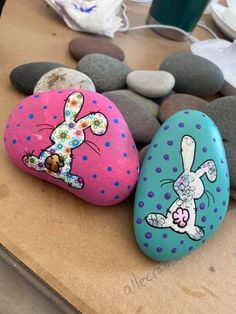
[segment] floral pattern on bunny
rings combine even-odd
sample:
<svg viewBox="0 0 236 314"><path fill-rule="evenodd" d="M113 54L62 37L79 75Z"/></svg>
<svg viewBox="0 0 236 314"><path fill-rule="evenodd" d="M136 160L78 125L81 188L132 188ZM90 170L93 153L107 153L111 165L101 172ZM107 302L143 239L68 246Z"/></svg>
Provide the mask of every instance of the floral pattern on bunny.
<svg viewBox="0 0 236 314"><path fill-rule="evenodd" d="M73 160L73 149L80 147L84 142L88 145L99 155L99 148L93 143L87 140L86 137L85 130L89 128L94 135L99 136L103 136L106 132L108 128L108 121L105 115L99 112L93 112L81 118L77 121L76 118L83 106L84 100L82 93L74 92L65 100L64 115L65 120L55 127L49 124L44 124L36 125L42 127L40 131L47 129L53 129L50 138L52 145L43 149L38 157L32 154L23 155L22 162L29 168L41 172L45 172L49 175L64 181L69 186L78 189L82 189L85 183L83 178L77 175L71 173L71 171Z"/></svg>
<svg viewBox="0 0 236 314"><path fill-rule="evenodd" d="M195 141L190 135L184 135L181 141L181 152L184 171L174 182L173 187L178 196L178 197L170 207L167 212L166 216L155 213L149 213L145 219L149 225L155 228L169 228L178 233L186 233L191 239L196 241L201 240L204 236L204 229L201 227L196 225L196 220L197 210L195 200L201 198L205 191L205 188L201 178L205 174L210 182L214 182L217 177L217 172L215 164L213 160L206 160L195 172L191 171L195 157L196 145Z"/></svg>

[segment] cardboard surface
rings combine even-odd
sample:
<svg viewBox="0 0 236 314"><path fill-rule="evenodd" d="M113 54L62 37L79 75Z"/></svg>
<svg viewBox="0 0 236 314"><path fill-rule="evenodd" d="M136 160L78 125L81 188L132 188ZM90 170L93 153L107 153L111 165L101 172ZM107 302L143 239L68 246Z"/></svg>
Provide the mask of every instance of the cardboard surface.
<svg viewBox="0 0 236 314"><path fill-rule="evenodd" d="M5 247L83 313L211 313L236 313L236 235L235 231L236 213L235 202L232 203L221 228L212 239L190 255L176 262L165 264L153 262L144 257L138 249L133 235L132 218L133 203L132 198L117 206L106 208L89 205L67 192L29 175L16 168L7 157L1 140L0 145L1 157L0 192L0 242ZM15 1L8 0L0 20L0 122L1 138L8 115L16 104L25 97L14 89L9 82L9 73L16 65L36 61L52 61L75 67L76 62L68 55L68 42L76 36L85 36L69 30L59 18L45 5L44 1L28 0ZM126 53L125 62L134 69L157 69L162 59L171 52L189 49L189 43L174 42L160 37L150 30L144 30L125 34L117 34L114 40ZM144 22L149 7L128 2L131 25L139 25ZM199 38L208 38L208 34L198 29L195 34ZM211 27L213 22L208 18Z"/></svg>

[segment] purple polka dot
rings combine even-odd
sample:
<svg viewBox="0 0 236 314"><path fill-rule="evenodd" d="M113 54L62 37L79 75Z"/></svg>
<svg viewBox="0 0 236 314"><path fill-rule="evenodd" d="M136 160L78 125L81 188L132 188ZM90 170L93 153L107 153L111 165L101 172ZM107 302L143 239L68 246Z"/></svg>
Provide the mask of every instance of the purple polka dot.
<svg viewBox="0 0 236 314"><path fill-rule="evenodd" d="M161 173L162 169L159 167L158 167L154 170L158 173Z"/></svg>
<svg viewBox="0 0 236 314"><path fill-rule="evenodd" d="M224 207L226 205L226 201L223 201L222 204Z"/></svg>
<svg viewBox="0 0 236 314"><path fill-rule="evenodd" d="M142 201L141 200L138 204L139 207L142 208L144 207L144 202Z"/></svg>
<svg viewBox="0 0 236 314"><path fill-rule="evenodd" d="M81 158L85 161L88 160L88 157L86 155Z"/></svg>
<svg viewBox="0 0 236 314"><path fill-rule="evenodd" d="M127 170L127 174L131 174L131 171L129 170Z"/></svg>
<svg viewBox="0 0 236 314"><path fill-rule="evenodd" d="M182 246L184 244L184 240L181 240L180 243Z"/></svg>
<svg viewBox="0 0 236 314"><path fill-rule="evenodd" d="M173 141L172 140L168 140L167 143L167 145L172 146L173 145Z"/></svg>
<svg viewBox="0 0 236 314"><path fill-rule="evenodd" d="M147 181L147 177L143 177L143 181Z"/></svg>
<svg viewBox="0 0 236 314"><path fill-rule="evenodd" d="M152 158L152 156L148 156L148 160L151 160Z"/></svg>
<svg viewBox="0 0 236 314"><path fill-rule="evenodd" d="M184 126L184 123L182 122L177 125L181 128L185 127Z"/></svg>
<svg viewBox="0 0 236 314"><path fill-rule="evenodd" d="M165 193L164 198L166 199L164 200L169 200L171 198L171 194L169 193Z"/></svg>
<svg viewBox="0 0 236 314"><path fill-rule="evenodd" d="M188 249L190 252L193 248L193 246L190 246Z"/></svg>
<svg viewBox="0 0 236 314"><path fill-rule="evenodd" d="M117 195L113 198L117 200L120 198L119 195Z"/></svg>
<svg viewBox="0 0 236 314"><path fill-rule="evenodd" d="M221 217L220 215L219 220L222 220L222 216Z"/></svg>
<svg viewBox="0 0 236 314"><path fill-rule="evenodd" d="M107 169L107 171L111 172L112 171L112 167L109 166Z"/></svg>
<svg viewBox="0 0 236 314"><path fill-rule="evenodd" d="M101 190L100 193L103 194L105 193L105 190Z"/></svg>
<svg viewBox="0 0 236 314"><path fill-rule="evenodd" d="M174 254L178 251L177 250L176 248L172 248L171 253Z"/></svg>
<svg viewBox="0 0 236 314"><path fill-rule="evenodd" d="M217 213L218 212L218 208L214 208L214 212Z"/></svg>
<svg viewBox="0 0 236 314"><path fill-rule="evenodd" d="M205 154L207 151L207 147L203 147L202 150Z"/></svg>
<svg viewBox="0 0 236 314"><path fill-rule="evenodd" d="M131 185L128 185L127 189L130 190L131 189Z"/></svg>
<svg viewBox="0 0 236 314"><path fill-rule="evenodd" d="M110 105L107 107L110 109L112 109L112 106Z"/></svg>
<svg viewBox="0 0 236 314"><path fill-rule="evenodd" d="M31 140L31 136L26 136L26 140L29 141Z"/></svg>
<svg viewBox="0 0 236 314"><path fill-rule="evenodd" d="M221 188L218 186L217 185L216 190L218 193L221 192Z"/></svg>
<svg viewBox="0 0 236 314"><path fill-rule="evenodd" d="M16 144L17 142L16 138L15 140L14 138L12 141L12 144Z"/></svg>
<svg viewBox="0 0 236 314"><path fill-rule="evenodd" d="M119 181L115 181L114 184L114 186L118 187L119 185Z"/></svg>
<svg viewBox="0 0 236 314"><path fill-rule="evenodd" d="M201 220L202 222L206 222L207 219L206 216L202 216Z"/></svg>
<svg viewBox="0 0 236 314"><path fill-rule="evenodd" d="M213 138L213 142L216 142L216 138Z"/></svg>
<svg viewBox="0 0 236 314"><path fill-rule="evenodd" d="M147 239L151 239L152 237L152 233L150 232L146 232L145 235L146 240Z"/></svg>
<svg viewBox="0 0 236 314"><path fill-rule="evenodd" d="M93 104L97 104L97 100L93 100L92 102Z"/></svg>
<svg viewBox="0 0 236 314"><path fill-rule="evenodd" d="M16 126L19 127L20 127L20 124L18 122Z"/></svg>
<svg viewBox="0 0 236 314"><path fill-rule="evenodd" d="M153 146L155 149L158 145L159 144L154 144Z"/></svg>
<svg viewBox="0 0 236 314"><path fill-rule="evenodd" d="M214 225L211 225L210 228L212 231L214 227Z"/></svg>
<svg viewBox="0 0 236 314"><path fill-rule="evenodd" d="M200 203L200 207L199 205L200 209L204 210L205 208L205 204L204 203Z"/></svg>
<svg viewBox="0 0 236 314"><path fill-rule="evenodd" d="M42 108L43 110L47 110L48 106L47 108L47 105L43 105Z"/></svg>
<svg viewBox="0 0 236 314"><path fill-rule="evenodd" d="M154 194L152 191L149 191L147 195L148 195L149 198L151 198L155 195Z"/></svg>
<svg viewBox="0 0 236 314"><path fill-rule="evenodd" d="M168 161L169 159L169 155L168 154L164 154L164 157L163 155L164 160Z"/></svg>
<svg viewBox="0 0 236 314"><path fill-rule="evenodd" d="M169 126L167 125L165 125L163 129L165 130L165 131L169 129Z"/></svg>
<svg viewBox="0 0 236 314"><path fill-rule="evenodd" d="M56 114L55 116L54 114L53 119L56 120L57 118Z"/></svg>
<svg viewBox="0 0 236 314"><path fill-rule="evenodd" d="M178 170L178 168L177 167L173 167L172 171L175 172L179 171Z"/></svg>
<svg viewBox="0 0 236 314"><path fill-rule="evenodd" d="M31 119L31 121L34 117L34 115L32 113L28 115L29 119Z"/></svg>
<svg viewBox="0 0 236 314"><path fill-rule="evenodd" d="M165 232L162 237L165 238L169 237L168 236Z"/></svg>
<svg viewBox="0 0 236 314"><path fill-rule="evenodd" d="M92 177L93 178L97 178L97 174L93 174Z"/></svg>
<svg viewBox="0 0 236 314"><path fill-rule="evenodd" d="M203 238L202 243L205 243L206 240L204 239Z"/></svg>
<svg viewBox="0 0 236 314"><path fill-rule="evenodd" d="M156 207L159 211L160 210L162 209L162 205L160 203L156 205Z"/></svg>
<svg viewBox="0 0 236 314"><path fill-rule="evenodd" d="M184 111L184 114L189 114L189 112L188 111Z"/></svg>
<svg viewBox="0 0 236 314"><path fill-rule="evenodd" d="M113 122L116 124L118 124L119 120L118 119L114 119Z"/></svg>
<svg viewBox="0 0 236 314"><path fill-rule="evenodd" d="M110 147L110 142L106 142L105 145L105 147Z"/></svg>
<svg viewBox="0 0 236 314"><path fill-rule="evenodd" d="M148 247L150 245L148 243L144 243L144 247Z"/></svg>
<svg viewBox="0 0 236 314"><path fill-rule="evenodd" d="M39 95L34 95L35 100L37 98L39 98Z"/></svg>
<svg viewBox="0 0 236 314"><path fill-rule="evenodd" d="M123 153L123 157L127 158L126 157L129 155L127 153Z"/></svg>
<svg viewBox="0 0 236 314"><path fill-rule="evenodd" d="M142 218L137 218L136 221L137 224L141 224L142 222Z"/></svg>
<svg viewBox="0 0 236 314"><path fill-rule="evenodd" d="M201 129L201 125L200 124L196 124L196 128L199 129Z"/></svg>
<svg viewBox="0 0 236 314"><path fill-rule="evenodd" d="M23 108L22 104L20 107L19 105L19 110L22 110Z"/></svg>
<svg viewBox="0 0 236 314"><path fill-rule="evenodd" d="M126 136L125 132L124 134L123 132L121 135L122 138L125 138Z"/></svg>
<svg viewBox="0 0 236 314"><path fill-rule="evenodd" d="M222 159L220 160L221 164L224 164L224 160Z"/></svg>
<svg viewBox="0 0 236 314"><path fill-rule="evenodd" d="M156 251L160 253L161 251L162 253L163 249L162 247L158 247L157 246Z"/></svg>
<svg viewBox="0 0 236 314"><path fill-rule="evenodd" d="M228 177L228 173L226 171L225 176Z"/></svg>

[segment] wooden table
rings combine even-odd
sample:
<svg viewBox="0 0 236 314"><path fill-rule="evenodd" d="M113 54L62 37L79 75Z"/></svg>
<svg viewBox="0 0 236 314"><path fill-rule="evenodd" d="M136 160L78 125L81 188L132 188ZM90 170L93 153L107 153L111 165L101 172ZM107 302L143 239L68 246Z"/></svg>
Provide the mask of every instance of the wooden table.
<svg viewBox="0 0 236 314"><path fill-rule="evenodd" d="M235 313L236 307L236 214L235 203L232 203L221 228L211 240L199 249L183 259L176 262L165 264L153 262L141 254L135 242L132 223L133 198L119 205L108 208L96 207L81 200L61 189L28 175L14 166L7 156L1 140L0 211L0 243L43 280L83 313L190 313ZM75 62L70 56L68 50L68 42L76 36L85 36L69 30L59 18L45 5L44 1L28 0L15 1L7 0L0 23L0 84L1 88L0 99L0 129L2 134L8 116L15 104L21 101L24 96L16 91L9 82L9 73L16 65L36 61L52 61L75 67ZM164 39L149 29L125 34L119 32L113 41L126 52L125 62L134 69L158 69L160 62L170 53L183 50L189 50L189 42L181 43ZM139 25L143 23L147 14L148 6L128 2L131 25ZM209 38L204 30L197 30L194 34L199 38ZM214 27L213 23L209 17L208 22Z"/></svg>

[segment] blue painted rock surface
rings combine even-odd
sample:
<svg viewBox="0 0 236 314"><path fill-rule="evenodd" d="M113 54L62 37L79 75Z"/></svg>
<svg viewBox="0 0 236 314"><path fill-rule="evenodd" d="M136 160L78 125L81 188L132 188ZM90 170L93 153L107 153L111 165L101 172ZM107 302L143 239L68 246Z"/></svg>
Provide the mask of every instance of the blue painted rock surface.
<svg viewBox="0 0 236 314"><path fill-rule="evenodd" d="M180 258L188 254L206 241L217 231L223 220L228 207L229 195L229 187L228 168L221 136L214 122L206 115L198 111L190 110L178 112L165 122L155 136L146 155L141 171L136 192L134 214L134 229L137 242L143 253L152 259L160 261L168 261Z"/></svg>

